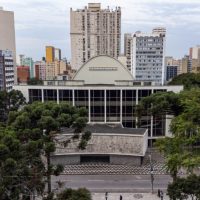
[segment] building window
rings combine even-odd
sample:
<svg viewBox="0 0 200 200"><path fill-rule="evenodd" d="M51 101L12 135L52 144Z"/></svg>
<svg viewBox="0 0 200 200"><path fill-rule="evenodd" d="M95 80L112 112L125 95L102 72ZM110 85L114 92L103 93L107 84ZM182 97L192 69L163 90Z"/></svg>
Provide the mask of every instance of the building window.
<svg viewBox="0 0 200 200"><path fill-rule="evenodd" d="M104 100L104 90L91 90L90 95L91 111L91 122L104 122L105 107L104 104L105 103Z"/></svg>
<svg viewBox="0 0 200 200"><path fill-rule="evenodd" d="M42 90L40 89L29 89L29 103L31 103L35 101L42 101Z"/></svg>
<svg viewBox="0 0 200 200"><path fill-rule="evenodd" d="M74 90L74 94L75 96L74 98L75 102L75 106L78 107L84 107L88 108L88 90Z"/></svg>
<svg viewBox="0 0 200 200"><path fill-rule="evenodd" d="M44 101L57 101L57 90L45 89L44 90Z"/></svg>
<svg viewBox="0 0 200 200"><path fill-rule="evenodd" d="M107 90L106 93L106 109L107 113L106 117L107 117L106 121L109 122L119 122L120 120L120 90Z"/></svg>
<svg viewBox="0 0 200 200"><path fill-rule="evenodd" d="M136 128L136 119L135 115L136 101L136 90L123 90L122 95L122 123L124 127L135 128Z"/></svg>
<svg viewBox="0 0 200 200"><path fill-rule="evenodd" d="M59 90L59 102L60 102L64 101L70 103L68 104L72 104L73 100L72 94L72 90Z"/></svg>

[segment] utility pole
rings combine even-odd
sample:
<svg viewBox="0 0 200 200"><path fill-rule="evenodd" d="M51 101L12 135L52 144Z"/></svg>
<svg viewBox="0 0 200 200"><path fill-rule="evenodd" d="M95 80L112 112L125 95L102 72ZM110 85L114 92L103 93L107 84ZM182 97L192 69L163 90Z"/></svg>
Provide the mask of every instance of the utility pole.
<svg viewBox="0 0 200 200"><path fill-rule="evenodd" d="M151 179L151 183L152 195L153 193L153 189L154 177L153 166L151 154L149 155L150 163L150 173Z"/></svg>

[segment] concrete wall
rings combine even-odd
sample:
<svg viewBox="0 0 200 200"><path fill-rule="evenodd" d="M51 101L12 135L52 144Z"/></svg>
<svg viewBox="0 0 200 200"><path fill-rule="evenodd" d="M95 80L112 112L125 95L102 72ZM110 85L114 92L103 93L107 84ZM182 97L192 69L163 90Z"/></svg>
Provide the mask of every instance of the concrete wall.
<svg viewBox="0 0 200 200"><path fill-rule="evenodd" d="M140 166L141 164L141 157L137 156L128 156L114 155L110 155L110 164L117 165L123 165ZM80 161L80 155L55 155L51 157L51 160L52 164L72 165L76 165L81 164Z"/></svg>
<svg viewBox="0 0 200 200"><path fill-rule="evenodd" d="M52 164L56 164L69 165L75 165L80 164L80 155L53 155L55 156L51 156L51 158Z"/></svg>

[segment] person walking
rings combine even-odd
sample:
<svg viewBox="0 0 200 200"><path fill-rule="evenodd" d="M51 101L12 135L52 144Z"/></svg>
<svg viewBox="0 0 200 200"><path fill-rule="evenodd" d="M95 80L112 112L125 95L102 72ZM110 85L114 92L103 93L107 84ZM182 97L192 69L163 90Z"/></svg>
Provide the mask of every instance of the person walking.
<svg viewBox="0 0 200 200"><path fill-rule="evenodd" d="M122 195L120 195L120 200L123 200Z"/></svg>
<svg viewBox="0 0 200 200"><path fill-rule="evenodd" d="M157 195L160 199L160 189L158 189L158 193Z"/></svg>
<svg viewBox="0 0 200 200"><path fill-rule="evenodd" d="M160 196L161 200L163 200L163 196L164 196L162 189L160 192Z"/></svg>

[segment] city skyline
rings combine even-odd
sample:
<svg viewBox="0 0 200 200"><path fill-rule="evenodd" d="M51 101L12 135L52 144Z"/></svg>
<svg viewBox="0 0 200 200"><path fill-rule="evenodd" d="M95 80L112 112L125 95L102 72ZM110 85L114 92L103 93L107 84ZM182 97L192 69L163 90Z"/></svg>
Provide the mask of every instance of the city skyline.
<svg viewBox="0 0 200 200"><path fill-rule="evenodd" d="M2 0L0 5L6 10L14 11L15 15L16 42L17 54L24 54L33 57L34 60L40 60L45 54L45 45L52 45L62 49L63 57L67 57L67 59L71 59L70 50L70 8L76 9L83 8L90 2L100 2L103 8L109 7L115 9L116 6L120 6L122 10L122 42L124 33L133 33L140 29L143 32L148 32L153 28L157 26L165 26L167 29L167 42L166 55L173 56L179 58L184 56L184 54L188 54L189 49L191 46L195 46L200 43L199 40L200 33L199 29L200 21L200 2L197 0L187 1L189 0L181 0L169 3L165 0L151 0L151 2L146 0L119 0L85 1L87 0L68 2L63 0L59 0L55 2L44 0L42 2L38 1L28 0L25 3L18 0Z"/></svg>

